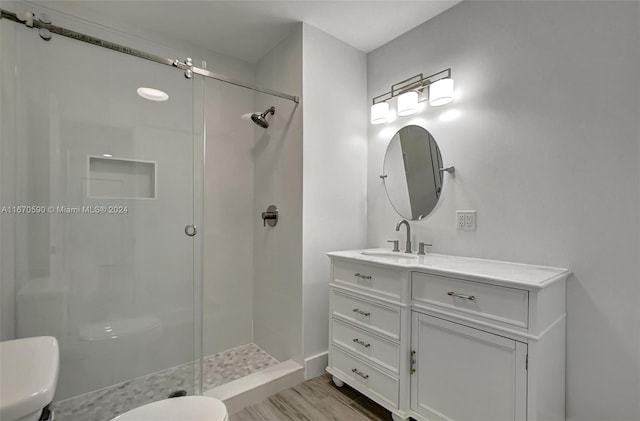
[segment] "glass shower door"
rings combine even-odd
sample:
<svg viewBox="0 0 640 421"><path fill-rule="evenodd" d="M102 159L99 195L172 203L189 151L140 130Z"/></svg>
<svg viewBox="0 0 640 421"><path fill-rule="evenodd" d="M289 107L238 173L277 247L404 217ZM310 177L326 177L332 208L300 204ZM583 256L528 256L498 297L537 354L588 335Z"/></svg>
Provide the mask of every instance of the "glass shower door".
<svg viewBox="0 0 640 421"><path fill-rule="evenodd" d="M3 124L12 118L13 136L2 136L2 255L3 270L2 291L14 291L14 308L12 321L3 320L3 339L44 335L55 336L60 343L61 365L55 401L60 419L105 421L124 411L167 396L178 390L198 394L200 360L200 241L193 228L199 218L201 137L194 128L198 119L194 104L199 100L195 82L173 68L55 35L51 42L42 41L37 30L3 20L3 50L3 60L15 60L14 86L9 86L4 73L2 95L14 94L14 110L2 109ZM62 15L54 15L55 24L104 37L122 36Z"/></svg>

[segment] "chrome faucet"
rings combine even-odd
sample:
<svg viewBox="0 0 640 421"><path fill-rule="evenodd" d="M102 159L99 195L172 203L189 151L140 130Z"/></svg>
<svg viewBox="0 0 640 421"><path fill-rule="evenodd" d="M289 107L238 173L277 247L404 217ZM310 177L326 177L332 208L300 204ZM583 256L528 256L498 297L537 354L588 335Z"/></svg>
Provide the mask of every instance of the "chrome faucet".
<svg viewBox="0 0 640 421"><path fill-rule="evenodd" d="M407 235L405 253L412 253L411 236L411 228L409 223L405 218L397 223L395 230L399 232L400 230L401 225L406 225L406 229Z"/></svg>

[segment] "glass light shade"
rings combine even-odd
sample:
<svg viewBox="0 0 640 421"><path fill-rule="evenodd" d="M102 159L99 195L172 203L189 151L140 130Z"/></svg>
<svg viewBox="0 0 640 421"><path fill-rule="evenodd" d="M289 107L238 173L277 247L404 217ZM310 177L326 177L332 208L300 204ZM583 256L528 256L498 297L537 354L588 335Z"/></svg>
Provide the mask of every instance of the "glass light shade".
<svg viewBox="0 0 640 421"><path fill-rule="evenodd" d="M442 79L435 82L429 86L429 104L432 106L438 106L445 105L453 101L454 87L454 83L453 79L448 78L446 79Z"/></svg>
<svg viewBox="0 0 640 421"><path fill-rule="evenodd" d="M387 122L389 111L389 104L386 102L381 102L371 106L371 124L381 124Z"/></svg>
<svg viewBox="0 0 640 421"><path fill-rule="evenodd" d="M397 105L397 114L400 116L406 116L411 115L417 112L418 104L418 93L415 91L411 91L402 94L398 96Z"/></svg>

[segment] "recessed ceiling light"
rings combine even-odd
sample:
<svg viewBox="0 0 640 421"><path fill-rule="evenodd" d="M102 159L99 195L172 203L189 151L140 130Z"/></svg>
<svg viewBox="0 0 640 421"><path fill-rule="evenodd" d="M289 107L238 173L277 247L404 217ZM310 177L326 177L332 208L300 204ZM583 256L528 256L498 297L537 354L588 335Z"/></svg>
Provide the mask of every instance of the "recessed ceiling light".
<svg viewBox="0 0 640 421"><path fill-rule="evenodd" d="M105 154L107 153L103 154L103 158L104 157L110 158L114 156L111 154Z"/></svg>
<svg viewBox="0 0 640 421"><path fill-rule="evenodd" d="M157 89L145 87L141 87L137 89L137 93L143 98L153 101L162 102L160 101L165 101L169 99L169 95L162 91Z"/></svg>

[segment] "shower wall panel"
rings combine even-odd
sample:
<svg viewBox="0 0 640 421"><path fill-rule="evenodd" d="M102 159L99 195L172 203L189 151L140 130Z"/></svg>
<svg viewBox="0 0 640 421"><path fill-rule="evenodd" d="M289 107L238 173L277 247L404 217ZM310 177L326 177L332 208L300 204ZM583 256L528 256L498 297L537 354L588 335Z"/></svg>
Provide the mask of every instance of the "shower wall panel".
<svg viewBox="0 0 640 421"><path fill-rule="evenodd" d="M263 226L262 220L254 218L254 339L256 344L280 361L292 359L302 364L302 105L268 95L256 94L256 109L264 110L273 105L276 109L268 130L256 128L256 143L254 148L255 166L255 179L254 211L257 216L271 204L276 204L280 213L280 219L276 227ZM280 90L295 95L302 95L302 25L298 25L290 35L257 63L256 82L261 86Z"/></svg>
<svg viewBox="0 0 640 421"><path fill-rule="evenodd" d="M0 340L15 339L15 242L14 238L16 218L7 214L6 216L0 216ZM0 20L0 139L11 139L15 137L15 118L16 84L14 72L15 64L15 26L5 20ZM14 155L15 157L15 149L20 146L15 142L0 142L0 203L14 203L16 174ZM0 6L5 6L6 2L0 0Z"/></svg>
<svg viewBox="0 0 640 421"><path fill-rule="evenodd" d="M254 110L254 93L246 89L213 80L207 80L205 88L206 106L206 156L204 218L205 222L204 253L204 294L203 298L204 326L204 355L210 355L253 342L253 225L259 214L254 213L254 124L239 117ZM245 80L253 80L253 67L247 64L237 63L235 74L244 73Z"/></svg>

